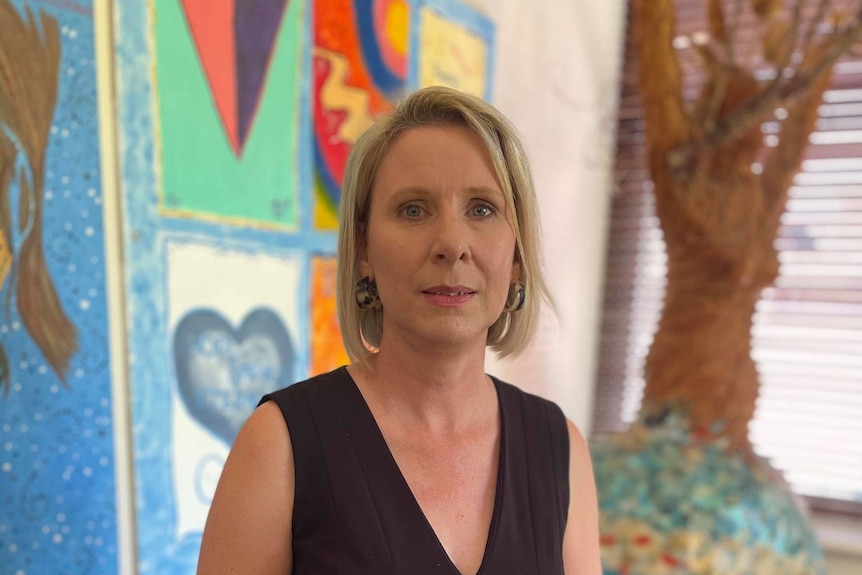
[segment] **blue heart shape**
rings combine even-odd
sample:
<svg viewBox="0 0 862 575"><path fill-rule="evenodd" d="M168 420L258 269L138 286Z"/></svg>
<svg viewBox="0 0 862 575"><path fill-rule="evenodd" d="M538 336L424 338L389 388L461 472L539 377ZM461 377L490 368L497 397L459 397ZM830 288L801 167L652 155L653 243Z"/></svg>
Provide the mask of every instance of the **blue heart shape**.
<svg viewBox="0 0 862 575"><path fill-rule="evenodd" d="M199 422L230 445L234 440L240 428L257 404L262 395L289 385L292 381L294 353L290 337L279 317L272 310L257 308L245 317L239 329L235 330L218 312L208 309L199 309L186 314L176 327L173 343L175 366L180 395L190 414Z"/></svg>

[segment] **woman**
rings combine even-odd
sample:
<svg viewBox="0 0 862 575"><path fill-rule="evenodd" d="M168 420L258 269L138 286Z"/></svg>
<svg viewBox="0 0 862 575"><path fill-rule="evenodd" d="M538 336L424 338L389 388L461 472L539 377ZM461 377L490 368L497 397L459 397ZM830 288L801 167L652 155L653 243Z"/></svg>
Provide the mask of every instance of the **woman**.
<svg viewBox="0 0 862 575"><path fill-rule="evenodd" d="M541 276L537 206L527 162L513 128L502 115L484 101L438 86L417 91L360 137L348 160L342 197L338 261L339 319L351 365L266 396L238 435L217 488L202 541L199 573L389 574L600 574L596 500L588 451L583 437L556 406L484 374L486 346L505 356L520 353L529 341L546 288Z"/></svg>

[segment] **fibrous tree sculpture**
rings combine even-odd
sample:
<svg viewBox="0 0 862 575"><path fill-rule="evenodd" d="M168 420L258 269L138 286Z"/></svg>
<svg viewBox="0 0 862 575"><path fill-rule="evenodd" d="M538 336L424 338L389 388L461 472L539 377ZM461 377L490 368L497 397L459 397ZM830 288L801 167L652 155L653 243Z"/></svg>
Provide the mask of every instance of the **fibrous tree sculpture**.
<svg viewBox="0 0 862 575"><path fill-rule="evenodd" d="M762 290L776 280L779 267L774 243L789 190L817 120L817 111L836 61L862 38L862 2L818 0L704 0L709 29L693 43L703 79L698 96L688 103L683 96L680 51L674 47L676 8L673 0L634 0L633 6L640 66L639 82L646 124L646 154L667 253L667 279L664 311L645 365L646 384L642 413L647 419L658 417L672 409L683 409L694 431L727 437L730 446L750 453L747 431L758 393L758 377L750 352L752 317ZM762 42L761 54L743 53L734 35L742 18L756 18ZM760 127L766 119L782 123L777 139L766 146Z"/></svg>

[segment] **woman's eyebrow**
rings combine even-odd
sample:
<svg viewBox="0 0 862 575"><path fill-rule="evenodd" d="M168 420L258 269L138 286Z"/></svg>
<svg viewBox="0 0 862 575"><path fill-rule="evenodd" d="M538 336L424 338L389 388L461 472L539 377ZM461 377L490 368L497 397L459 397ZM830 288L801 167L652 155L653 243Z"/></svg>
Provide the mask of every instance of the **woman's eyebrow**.
<svg viewBox="0 0 862 575"><path fill-rule="evenodd" d="M469 193L480 195L491 195L504 196L503 192L498 187L482 186L471 186L466 188Z"/></svg>
<svg viewBox="0 0 862 575"><path fill-rule="evenodd" d="M400 200L408 197L413 198L418 196L422 197L430 195L431 191L424 187L420 186L405 186L407 187L400 188L395 191L391 197L395 200Z"/></svg>
<svg viewBox="0 0 862 575"><path fill-rule="evenodd" d="M389 196L388 201L394 203L399 203L407 200L426 199L435 193L427 187L412 185L400 188L395 191ZM497 187L480 185L478 186L467 186L462 189L463 194L472 196L504 198L504 193Z"/></svg>

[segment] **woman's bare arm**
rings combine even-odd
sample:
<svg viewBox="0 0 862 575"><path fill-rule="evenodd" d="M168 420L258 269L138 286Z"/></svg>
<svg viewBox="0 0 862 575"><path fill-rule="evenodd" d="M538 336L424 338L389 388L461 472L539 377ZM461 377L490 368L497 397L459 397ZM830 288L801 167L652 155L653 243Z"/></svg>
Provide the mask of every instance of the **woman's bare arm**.
<svg viewBox="0 0 862 575"><path fill-rule="evenodd" d="M197 571L198 575L237 574L247 575L281 573L290 573L292 569L292 533L291 528L294 497L294 462L289 434L280 410L274 402L267 402L255 410L239 433L228 457L218 484L205 527Z"/></svg>
<svg viewBox="0 0 862 575"><path fill-rule="evenodd" d="M570 459L569 472L570 498L567 523L563 544L564 571L566 575L600 575L602 571L599 547L598 512L595 482L588 447L584 437L571 421L567 421L570 444Z"/></svg>

